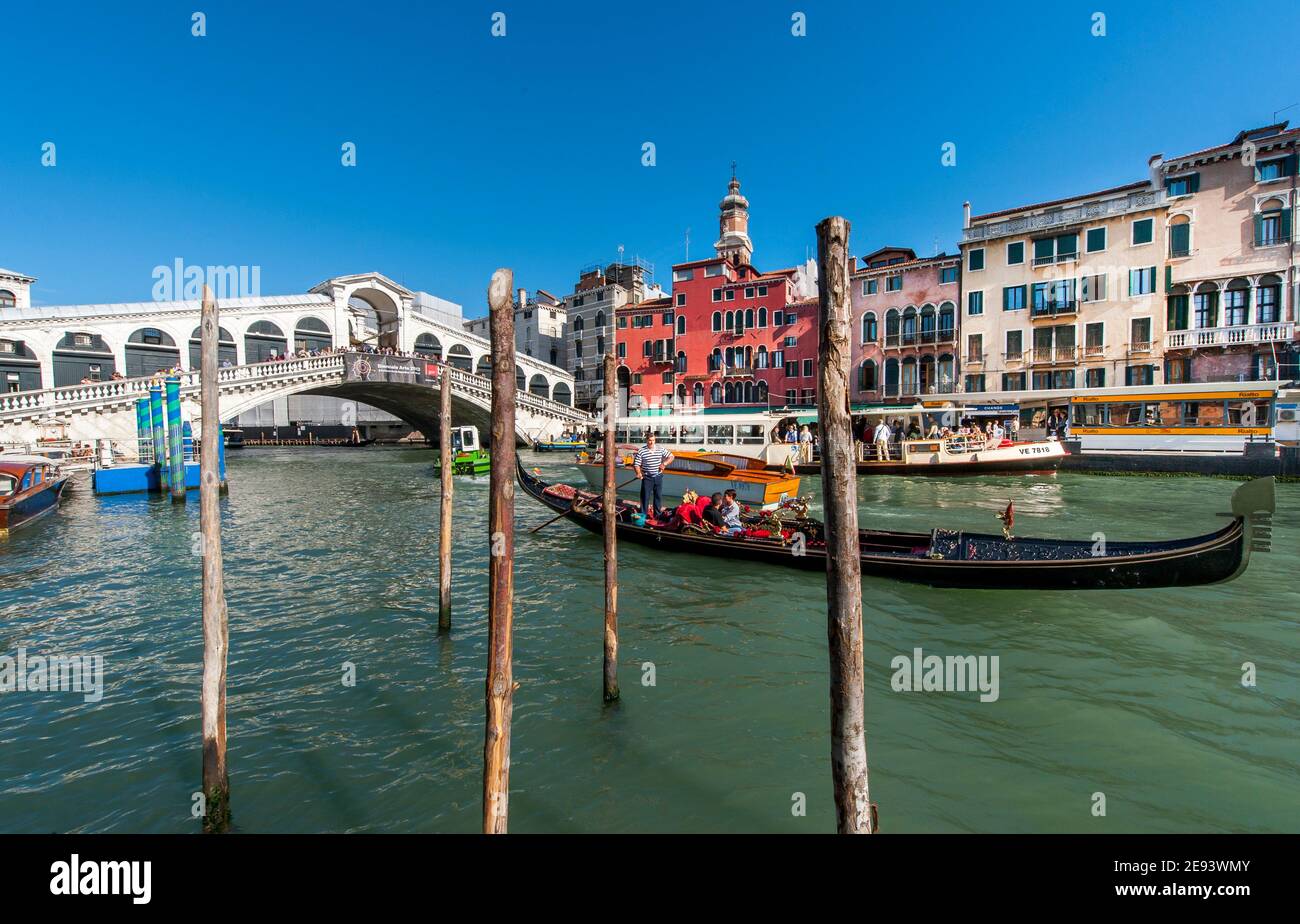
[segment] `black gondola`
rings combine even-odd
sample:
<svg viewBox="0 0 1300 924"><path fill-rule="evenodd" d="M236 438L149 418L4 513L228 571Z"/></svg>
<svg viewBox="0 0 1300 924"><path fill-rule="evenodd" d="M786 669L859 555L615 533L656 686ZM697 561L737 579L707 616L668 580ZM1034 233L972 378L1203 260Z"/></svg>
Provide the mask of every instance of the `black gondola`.
<svg viewBox="0 0 1300 924"><path fill-rule="evenodd" d="M1231 521L1219 531L1187 539L1146 542L1108 542L1100 555L1091 541L1023 538L938 529L925 533L861 530L861 573L941 587L1016 589L1124 589L1206 585L1234 579L1246 568L1252 543L1252 520L1274 512L1274 485L1272 477L1257 479L1237 488L1232 497ZM735 538L692 531L675 531L632 523L629 516L637 505L620 502L618 539L666 551L691 552L825 572L826 552L819 521L804 518L789 525L803 535L802 542L781 538ZM599 496L565 485L551 485L517 465L518 478L525 492L543 505L595 534L604 532Z"/></svg>

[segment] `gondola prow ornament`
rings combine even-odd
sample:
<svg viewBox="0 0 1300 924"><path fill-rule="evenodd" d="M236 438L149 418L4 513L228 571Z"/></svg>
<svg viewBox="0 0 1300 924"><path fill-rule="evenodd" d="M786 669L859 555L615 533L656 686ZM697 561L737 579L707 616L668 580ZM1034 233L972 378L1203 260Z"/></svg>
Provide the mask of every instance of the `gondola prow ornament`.
<svg viewBox="0 0 1300 924"><path fill-rule="evenodd" d="M995 515L1003 524L1003 538L1009 540L1013 539L1012 530L1014 523L1014 507L1013 503L1010 499L1004 511Z"/></svg>

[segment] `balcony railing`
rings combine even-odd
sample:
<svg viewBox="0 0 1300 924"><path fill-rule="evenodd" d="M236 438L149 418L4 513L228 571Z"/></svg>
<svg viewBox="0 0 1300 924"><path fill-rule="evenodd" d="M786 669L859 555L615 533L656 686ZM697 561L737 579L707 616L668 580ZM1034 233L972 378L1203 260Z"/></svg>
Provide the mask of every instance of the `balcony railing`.
<svg viewBox="0 0 1300 924"><path fill-rule="evenodd" d="M964 357L963 362L967 365L982 365L985 360L985 354L981 353L969 353Z"/></svg>
<svg viewBox="0 0 1300 924"><path fill-rule="evenodd" d="M1273 323L1171 331L1166 334L1165 349L1190 349L1290 341L1294 334L1294 322L1277 322Z"/></svg>
<svg viewBox="0 0 1300 924"><path fill-rule="evenodd" d="M1104 356L1105 352L1105 344L1088 344L1083 347L1085 358L1096 358Z"/></svg>
<svg viewBox="0 0 1300 924"><path fill-rule="evenodd" d="M1078 310L1077 302L1073 300L1059 303L1053 302L1045 305L1035 306L1031 309L1031 318L1047 318L1077 314Z"/></svg>
<svg viewBox="0 0 1300 924"><path fill-rule="evenodd" d="M1033 260L1033 266L1038 267L1049 266L1072 261L1077 261L1079 257L1078 252L1073 252L1043 256L1035 256Z"/></svg>
<svg viewBox="0 0 1300 924"><path fill-rule="evenodd" d="M1154 345L1152 341L1139 341L1127 343L1127 350L1129 354L1139 354L1150 353L1153 349Z"/></svg>
<svg viewBox="0 0 1300 924"><path fill-rule="evenodd" d="M954 328L940 328L935 330L923 330L911 333L886 334L884 344L885 348L897 348L955 342L956 338L956 332Z"/></svg>
<svg viewBox="0 0 1300 924"><path fill-rule="evenodd" d="M1078 347L1054 347L1052 348L1036 348L1033 352L1033 364L1048 364L1071 363L1078 359Z"/></svg>
<svg viewBox="0 0 1300 924"><path fill-rule="evenodd" d="M1019 363L1024 361L1024 350L1020 351L1010 352L1005 352L1002 354L1005 363Z"/></svg>
<svg viewBox="0 0 1300 924"><path fill-rule="evenodd" d="M723 368L723 375L728 377L733 376L752 376L755 371L755 366L728 366Z"/></svg>

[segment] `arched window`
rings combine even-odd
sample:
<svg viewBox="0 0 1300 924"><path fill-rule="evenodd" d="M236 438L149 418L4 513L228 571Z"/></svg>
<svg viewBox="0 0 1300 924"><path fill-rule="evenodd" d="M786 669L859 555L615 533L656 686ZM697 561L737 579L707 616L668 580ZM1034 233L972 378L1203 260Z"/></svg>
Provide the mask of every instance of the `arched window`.
<svg viewBox="0 0 1300 924"><path fill-rule="evenodd" d="M900 316L898 310L891 308L886 312L885 327L885 347L895 347L899 346ZM886 384L888 387L888 374L886 374Z"/></svg>
<svg viewBox="0 0 1300 924"><path fill-rule="evenodd" d="M720 371L722 364L722 354L720 348L716 348L710 353L709 364L709 371Z"/></svg>
<svg viewBox="0 0 1300 924"><path fill-rule="evenodd" d="M758 381L756 389L756 401L760 403L766 403L768 398L768 385L766 381Z"/></svg>
<svg viewBox="0 0 1300 924"><path fill-rule="evenodd" d="M936 325L936 311L933 305L927 304L921 309L920 316L920 338L922 343L933 343L935 339Z"/></svg>
<svg viewBox="0 0 1300 924"><path fill-rule="evenodd" d="M11 308L16 307L16 297L13 292L5 289L0 289L0 309L5 308Z"/></svg>
<svg viewBox="0 0 1300 924"><path fill-rule="evenodd" d="M722 313L716 310L712 315L712 331L717 332L722 330Z"/></svg>
<svg viewBox="0 0 1300 924"><path fill-rule="evenodd" d="M735 403L735 391L733 383L729 382L725 384L724 390L725 396L724 400L726 404Z"/></svg>
<svg viewBox="0 0 1300 924"><path fill-rule="evenodd" d="M595 323L598 328L603 328L606 326L607 320L606 314L602 311L598 311L595 317Z"/></svg>
<svg viewBox="0 0 1300 924"><path fill-rule="evenodd" d="M768 325L767 309L764 307L760 307L758 311L758 328L766 328Z"/></svg>
<svg viewBox="0 0 1300 924"><path fill-rule="evenodd" d="M695 404L699 405L703 405L704 401L704 390L702 382L695 382L693 389L693 399Z"/></svg>
<svg viewBox="0 0 1300 924"><path fill-rule="evenodd" d="M757 351L757 363L756 368L760 369L764 369L768 368L768 352L766 346L760 345Z"/></svg>
<svg viewBox="0 0 1300 924"><path fill-rule="evenodd" d="M735 327L735 321L734 312L728 310L725 317L725 331L734 331Z"/></svg>
<svg viewBox="0 0 1300 924"><path fill-rule="evenodd" d="M725 352L726 366L728 369L732 368L736 365L735 358L735 351L734 347L727 347Z"/></svg>
<svg viewBox="0 0 1300 924"><path fill-rule="evenodd" d="M886 359L885 366L884 387L885 395L889 397L894 397L898 396L899 390L899 364L898 360L894 358Z"/></svg>
<svg viewBox="0 0 1300 924"><path fill-rule="evenodd" d="M678 315L676 322L676 332L678 336L684 335L686 332L686 320L684 315Z"/></svg>
<svg viewBox="0 0 1300 924"><path fill-rule="evenodd" d="M938 314L938 338L940 342L952 342L955 338L955 318L956 312L955 305L950 302L945 302L940 306Z"/></svg>
<svg viewBox="0 0 1300 924"><path fill-rule="evenodd" d="M877 390L878 386L877 376L878 372L877 366L874 360L863 360L859 367L858 374L858 390L864 392L873 392Z"/></svg>
<svg viewBox="0 0 1300 924"><path fill-rule="evenodd" d="M576 332L584 330L584 320L582 316L578 316L574 318L573 329Z"/></svg>
<svg viewBox="0 0 1300 924"><path fill-rule="evenodd" d="M685 352L679 351L676 355L676 372L679 374L685 374L687 370L687 358Z"/></svg>
<svg viewBox="0 0 1300 924"><path fill-rule="evenodd" d="M878 336L877 323L877 319L874 312L868 312L862 317L861 338L862 343L875 343Z"/></svg>
<svg viewBox="0 0 1300 924"><path fill-rule="evenodd" d="M755 315L754 310L751 308L745 310L745 325L746 329L752 329L755 325Z"/></svg>
<svg viewBox="0 0 1300 924"><path fill-rule="evenodd" d="M721 404L723 397L723 391L720 383L715 382L711 385L710 392L710 404Z"/></svg>
<svg viewBox="0 0 1300 924"><path fill-rule="evenodd" d="M908 306L902 314L901 343L905 346L917 343L917 312L914 307Z"/></svg>

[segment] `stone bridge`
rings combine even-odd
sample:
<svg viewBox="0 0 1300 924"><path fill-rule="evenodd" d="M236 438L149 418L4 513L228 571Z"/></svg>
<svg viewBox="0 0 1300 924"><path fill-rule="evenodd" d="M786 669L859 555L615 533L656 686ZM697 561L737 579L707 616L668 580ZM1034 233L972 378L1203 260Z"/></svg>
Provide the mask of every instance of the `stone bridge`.
<svg viewBox="0 0 1300 924"><path fill-rule="evenodd" d="M477 425L486 439L490 427L491 379L418 355L386 355L353 351L221 368L218 372L221 421L227 422L269 400L295 394L324 395L366 404L394 414L430 437L437 433L440 392L444 380L451 380L453 423ZM71 441L112 440L130 454L136 444L135 403L147 394L156 377L140 377L56 388L0 394L0 445L23 445L62 430ZM589 415L568 405L527 391L524 370L517 366L516 435L521 442L554 437L568 427L590 423ZM180 374L183 413L201 437L202 423L199 407L200 373L188 372Z"/></svg>

